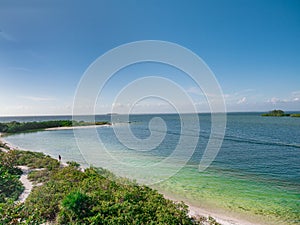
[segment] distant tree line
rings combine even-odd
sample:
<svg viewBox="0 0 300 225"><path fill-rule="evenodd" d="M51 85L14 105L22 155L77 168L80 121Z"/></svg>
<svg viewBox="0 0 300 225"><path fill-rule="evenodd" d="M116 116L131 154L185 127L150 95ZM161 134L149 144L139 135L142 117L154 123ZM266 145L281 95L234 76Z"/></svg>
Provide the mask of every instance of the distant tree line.
<svg viewBox="0 0 300 225"><path fill-rule="evenodd" d="M17 133L21 132L30 131L40 130L48 128L61 127L81 126L94 125L101 125L110 124L110 123L105 121L92 123L92 122L77 121L67 120L54 120L52 121L47 121L35 122L37 121L31 122L20 122L14 121L6 123L0 123L0 132L7 133Z"/></svg>
<svg viewBox="0 0 300 225"><path fill-rule="evenodd" d="M267 113L262 114L262 116L266 116L279 117L300 117L300 114L290 114L286 113L282 110L273 110Z"/></svg>

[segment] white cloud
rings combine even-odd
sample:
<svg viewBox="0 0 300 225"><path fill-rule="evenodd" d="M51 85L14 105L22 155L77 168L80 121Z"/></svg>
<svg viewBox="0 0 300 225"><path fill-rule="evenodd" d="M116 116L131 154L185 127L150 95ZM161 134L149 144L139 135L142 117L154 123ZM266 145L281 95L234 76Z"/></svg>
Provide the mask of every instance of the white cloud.
<svg viewBox="0 0 300 225"><path fill-rule="evenodd" d="M18 96L21 98L37 102L53 101L57 100L56 99L51 97L47 97L31 96Z"/></svg>
<svg viewBox="0 0 300 225"><path fill-rule="evenodd" d="M275 104L284 103L296 103L300 102L300 91L295 91L290 94L290 97L286 98L287 99L282 99L274 97L268 100L268 102Z"/></svg>
<svg viewBox="0 0 300 225"><path fill-rule="evenodd" d="M255 90L253 89L246 89L237 92L224 94L224 98L226 102L227 105L240 105L247 102L247 104L255 102L255 101L257 94L256 92L254 95Z"/></svg>
<svg viewBox="0 0 300 225"><path fill-rule="evenodd" d="M292 91L292 96L296 98L300 98L300 91L294 91L293 93Z"/></svg>
<svg viewBox="0 0 300 225"><path fill-rule="evenodd" d="M283 102L283 101L275 97L270 98L272 99L267 100L268 103L277 104L275 103Z"/></svg>
<svg viewBox="0 0 300 225"><path fill-rule="evenodd" d="M247 97L245 97L241 98L241 99L237 101L237 104L241 104L245 103L247 99L245 98Z"/></svg>
<svg viewBox="0 0 300 225"><path fill-rule="evenodd" d="M186 91L191 94L199 95L203 95L203 93L200 88L196 87L191 87L186 90Z"/></svg>

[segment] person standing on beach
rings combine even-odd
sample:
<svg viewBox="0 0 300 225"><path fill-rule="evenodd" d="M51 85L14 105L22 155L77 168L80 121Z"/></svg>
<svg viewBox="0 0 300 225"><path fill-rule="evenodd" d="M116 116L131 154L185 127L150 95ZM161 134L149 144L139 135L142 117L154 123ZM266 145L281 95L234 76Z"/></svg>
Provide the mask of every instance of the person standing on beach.
<svg viewBox="0 0 300 225"><path fill-rule="evenodd" d="M59 161L61 161L61 155L59 155Z"/></svg>

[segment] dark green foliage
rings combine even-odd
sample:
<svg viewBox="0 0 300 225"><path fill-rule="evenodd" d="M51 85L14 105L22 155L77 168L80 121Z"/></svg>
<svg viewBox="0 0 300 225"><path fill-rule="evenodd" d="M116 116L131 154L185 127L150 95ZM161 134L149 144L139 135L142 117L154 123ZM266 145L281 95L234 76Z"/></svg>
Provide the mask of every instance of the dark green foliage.
<svg viewBox="0 0 300 225"><path fill-rule="evenodd" d="M15 153L17 156L16 165L25 165L32 168L45 168L49 170L51 170L55 169L59 167L59 162L49 156L46 156L42 153L38 152L22 151L14 150L9 152L15 152Z"/></svg>
<svg viewBox="0 0 300 225"><path fill-rule="evenodd" d="M43 222L47 222L42 218L39 218L34 212L29 215L28 214L25 209L25 207L24 203L14 202L14 201L10 199L5 203L0 203L0 224L3 225L9 224L9 225L13 224L17 225L21 224L28 225L35 225L42 224Z"/></svg>
<svg viewBox="0 0 300 225"><path fill-rule="evenodd" d="M14 167L17 165L17 156L16 151L8 151L7 153L1 152L0 155L0 163L2 167L10 173L13 174L18 175L22 174L22 171L18 168Z"/></svg>
<svg viewBox="0 0 300 225"><path fill-rule="evenodd" d="M95 122L95 125L111 125L111 123L107 121L102 121L98 122Z"/></svg>
<svg viewBox="0 0 300 225"><path fill-rule="evenodd" d="M91 214L91 210L93 206L93 203L91 198L87 195L78 191L74 192L72 192L65 196L61 204L62 209L61 209L59 218L59 222L63 224L74 222L81 223L85 221L85 217L89 217Z"/></svg>
<svg viewBox="0 0 300 225"><path fill-rule="evenodd" d="M17 159L16 154L13 152L8 151L10 152L6 153L2 152L0 154L0 203L7 201L7 199L11 198L15 200L17 199L24 189L21 182L20 183L19 178L22 173L22 172L19 168L15 167L15 163Z"/></svg>
<svg viewBox="0 0 300 225"><path fill-rule="evenodd" d="M53 168L48 166L53 164L53 160L58 161L39 153L16 151L12 151L15 158L14 163L19 165L20 163L29 166L38 162L38 167L43 167L47 169L30 172L29 178L37 182L43 182L43 186L35 186L24 204L15 204L10 199L0 205L0 224L40 224L46 221L51 221L56 224L177 224L202 224L187 216L188 209L184 203L175 203L166 199L156 191L146 186L142 186L123 178L119 178L105 169L89 168L82 172L79 168L79 164L73 162L69 162L69 166L61 168L58 166ZM18 177L10 177L9 180L16 182ZM6 191L8 195L13 196L13 194Z"/></svg>
<svg viewBox="0 0 300 225"><path fill-rule="evenodd" d="M208 219L209 224L212 225L222 225L216 221L213 217L209 216Z"/></svg>
<svg viewBox="0 0 300 225"><path fill-rule="evenodd" d="M41 153L15 150L11 150L6 153L2 152L0 154L0 202L5 202L9 198L16 200L22 192L24 188L19 180L22 171L15 166L21 165L25 165L34 168L44 168L48 169L44 171L36 171L37 174L39 172L45 175L49 174L49 171L55 169L59 167L59 163L54 159ZM44 180L48 177L47 176L41 177L39 178L43 178ZM38 176L36 176L35 179L38 180Z"/></svg>
<svg viewBox="0 0 300 225"><path fill-rule="evenodd" d="M7 145L4 143L0 141L0 147L6 149L7 149ZM0 152L1 152L1 151L0 150Z"/></svg>
<svg viewBox="0 0 300 225"><path fill-rule="evenodd" d="M37 214L39 218L43 218L49 220L54 220L59 212L59 207L62 200L68 193L72 192L75 188L80 186L78 183L86 177L86 175L73 167L66 167L61 169L53 171L49 177L49 181L42 186L36 187L34 189L30 195L25 202L26 210L28 216L33 213ZM38 211L35 210L38 209Z"/></svg>
<svg viewBox="0 0 300 225"><path fill-rule="evenodd" d="M8 126L8 125L4 123L0 123L0 132L7 132Z"/></svg>
<svg viewBox="0 0 300 225"><path fill-rule="evenodd" d="M43 183L49 180L50 171L45 169L41 170L31 171L28 175L28 179L36 184L37 183Z"/></svg>
<svg viewBox="0 0 300 225"><path fill-rule="evenodd" d="M15 121L3 124L4 123L0 124L5 127L7 127L6 130L0 130L0 132L12 133L16 133L21 132L35 130L39 130L47 128L58 127L68 126L72 126L72 121L64 120L60 120L56 121L52 121L32 122L26 122L22 123L18 122ZM0 127L1 129L1 125Z"/></svg>
<svg viewBox="0 0 300 225"><path fill-rule="evenodd" d="M283 116L292 117L300 117L300 114L295 113L293 114L287 114L283 111L281 110L274 110L267 113L261 115L263 116L267 116L280 117L285 117Z"/></svg>
<svg viewBox="0 0 300 225"><path fill-rule="evenodd" d="M156 191L144 186L140 186L127 180L127 183L120 183L123 179L110 180L103 175L111 175L105 170L98 170L94 168L86 169L84 173L80 171L75 167L69 166L52 172L49 182L40 187L36 187L27 200L25 204L26 212L30 215L34 210L38 208L38 217L53 221L56 220L58 224L191 224L195 223L187 215L187 208L183 203L175 204L169 200L163 198L163 196Z"/></svg>
<svg viewBox="0 0 300 225"><path fill-rule="evenodd" d="M17 200L19 195L21 194L24 189L21 182L19 180L19 172L15 173L11 173L11 170L9 170L4 166L1 163L0 165L0 203L7 202L5 201L9 198L12 198L13 200Z"/></svg>
<svg viewBox="0 0 300 225"><path fill-rule="evenodd" d="M23 208L23 204L15 204L13 200L9 199L6 203L0 203L0 224L21 224L21 221L19 220L21 212L22 212Z"/></svg>
<svg viewBox="0 0 300 225"><path fill-rule="evenodd" d="M291 117L300 117L300 114L291 114Z"/></svg>
<svg viewBox="0 0 300 225"><path fill-rule="evenodd" d="M264 116L270 116L277 117L290 116L290 114L285 114L285 112L281 110L274 110L267 113L261 115Z"/></svg>
<svg viewBox="0 0 300 225"><path fill-rule="evenodd" d="M72 161L67 161L66 163L70 166L78 168L80 167L80 164L76 162Z"/></svg>
<svg viewBox="0 0 300 225"><path fill-rule="evenodd" d="M35 122L37 121L31 122L24 122L22 123L14 121L7 123L0 123L0 132L9 133L16 133L23 132L40 130L48 128L61 127L83 126L94 125L105 125L105 124L109 125L110 123L106 121L100 122L94 122L96 123L88 122L80 121L80 122L68 120L56 120L54 121L47 121Z"/></svg>

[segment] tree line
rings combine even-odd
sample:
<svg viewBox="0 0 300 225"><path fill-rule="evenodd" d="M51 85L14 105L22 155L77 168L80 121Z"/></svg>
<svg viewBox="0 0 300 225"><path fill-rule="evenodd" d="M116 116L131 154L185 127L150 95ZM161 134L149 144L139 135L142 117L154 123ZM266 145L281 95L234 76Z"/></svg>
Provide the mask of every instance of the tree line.
<svg viewBox="0 0 300 225"><path fill-rule="evenodd" d="M6 123L0 123L0 132L5 133L16 133L30 131L40 130L48 128L61 127L83 126L92 125L109 125L110 123L106 121L96 122L95 123L91 122L78 121L66 120L54 120L50 121L46 121L36 122L38 121L30 122L20 122L14 121Z"/></svg>

